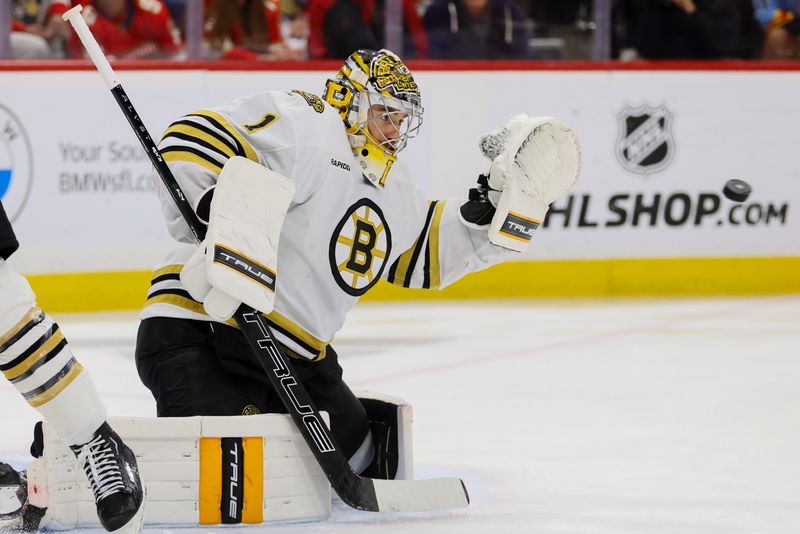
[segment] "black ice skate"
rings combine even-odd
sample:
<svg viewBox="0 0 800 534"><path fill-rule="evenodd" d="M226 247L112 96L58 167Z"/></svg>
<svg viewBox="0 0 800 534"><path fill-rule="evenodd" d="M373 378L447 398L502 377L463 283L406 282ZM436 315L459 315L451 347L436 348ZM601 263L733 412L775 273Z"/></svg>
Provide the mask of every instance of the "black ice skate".
<svg viewBox="0 0 800 534"><path fill-rule="evenodd" d="M88 443L71 447L88 478L95 497L99 519L103 527L109 531L140 532L144 505L144 495L134 454L106 422L95 433L94 438Z"/></svg>

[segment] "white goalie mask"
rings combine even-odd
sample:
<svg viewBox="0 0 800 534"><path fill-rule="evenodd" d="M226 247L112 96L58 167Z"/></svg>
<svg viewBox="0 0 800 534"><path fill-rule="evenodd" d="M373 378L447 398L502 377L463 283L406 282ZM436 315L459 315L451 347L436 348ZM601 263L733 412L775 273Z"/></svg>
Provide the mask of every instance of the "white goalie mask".
<svg viewBox="0 0 800 534"><path fill-rule="evenodd" d="M396 159L396 155L406 146L409 139L417 135L421 126L423 110L418 87L409 70L394 53L384 49L379 51L360 50L349 56L335 78L327 80L324 99L339 110L345 125L350 145L364 175L370 182L379 187L384 186L388 173Z"/></svg>

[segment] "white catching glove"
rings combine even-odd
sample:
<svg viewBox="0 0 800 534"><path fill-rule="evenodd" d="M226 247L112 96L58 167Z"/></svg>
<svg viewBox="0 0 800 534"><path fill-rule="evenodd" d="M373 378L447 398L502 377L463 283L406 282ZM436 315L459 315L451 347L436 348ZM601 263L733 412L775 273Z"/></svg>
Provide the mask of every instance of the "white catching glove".
<svg viewBox="0 0 800 534"><path fill-rule="evenodd" d="M273 310L276 285L278 245L283 222L294 194L295 186L289 179L245 158L236 156L228 160L221 172L211 202L207 237L183 267L180 277L183 284L194 299L202 302L209 316L222 322L231 318L240 304L244 303L265 314Z"/></svg>
<svg viewBox="0 0 800 534"><path fill-rule="evenodd" d="M489 228L489 241L495 244L521 253L527 249L534 232L543 221L551 203L568 191L576 182L579 174L581 154L580 145L574 130L558 119L546 117L536 117L523 114L514 117L505 124L482 137L480 147L483 154L492 161L488 180L490 201L497 209Z"/></svg>

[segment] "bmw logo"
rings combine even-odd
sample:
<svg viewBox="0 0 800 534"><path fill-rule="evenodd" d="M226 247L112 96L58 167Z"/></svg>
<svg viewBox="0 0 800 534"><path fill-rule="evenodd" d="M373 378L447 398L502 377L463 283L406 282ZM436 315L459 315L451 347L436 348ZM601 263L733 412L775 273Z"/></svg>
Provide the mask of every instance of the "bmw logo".
<svg viewBox="0 0 800 534"><path fill-rule="evenodd" d="M33 155L30 140L27 135L20 120L6 107L0 104L0 199L7 214L12 222L17 218L23 209L31 193L33 172Z"/></svg>

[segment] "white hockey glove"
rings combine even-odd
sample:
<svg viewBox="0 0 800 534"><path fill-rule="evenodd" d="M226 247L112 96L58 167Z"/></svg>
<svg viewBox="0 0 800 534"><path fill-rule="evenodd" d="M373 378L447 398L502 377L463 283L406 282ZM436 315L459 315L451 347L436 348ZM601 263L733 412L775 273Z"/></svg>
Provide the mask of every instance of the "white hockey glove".
<svg viewBox="0 0 800 534"><path fill-rule="evenodd" d="M231 318L240 304L244 303L265 314L273 310L276 285L278 244L284 219L294 194L295 186L289 179L245 158L237 156L229 159L220 173L211 204L206 238L185 265L180 275L181 281L193 299L203 302L205 310L210 317L223 322Z"/></svg>
<svg viewBox="0 0 800 534"><path fill-rule="evenodd" d="M523 253L527 249L534 232L543 221L551 203L568 191L576 183L580 169L581 150L575 131L558 119L546 117L532 117L522 113L514 117L505 124L482 137L480 147L483 154L492 161L485 194L496 209L489 228L489 240L494 244Z"/></svg>

